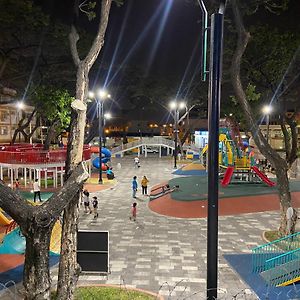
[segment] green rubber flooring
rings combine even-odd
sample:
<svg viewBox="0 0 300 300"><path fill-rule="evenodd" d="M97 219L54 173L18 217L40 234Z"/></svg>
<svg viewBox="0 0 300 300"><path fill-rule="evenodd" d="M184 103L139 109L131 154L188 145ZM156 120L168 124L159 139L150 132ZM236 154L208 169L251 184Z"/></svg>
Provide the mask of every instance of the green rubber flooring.
<svg viewBox="0 0 300 300"><path fill-rule="evenodd" d="M170 194L173 200L184 201L191 201L202 200L207 199L207 182L208 176L190 176L186 177L182 177L171 179L168 184L172 187L179 184L179 190L175 191ZM264 183L249 183L240 181L239 183L233 183L223 188L219 183L219 198L239 197L246 196L260 195L269 194L273 194L277 193L277 188L268 186ZM290 191L293 192L300 191L300 181L290 181ZM271 179L275 182L277 180Z"/></svg>
<svg viewBox="0 0 300 300"><path fill-rule="evenodd" d="M34 194L32 192L22 191L20 193L21 197L25 199L26 200L32 200L33 202L34 197L33 199ZM45 201L53 195L53 193L49 192L41 192L41 197L42 201Z"/></svg>

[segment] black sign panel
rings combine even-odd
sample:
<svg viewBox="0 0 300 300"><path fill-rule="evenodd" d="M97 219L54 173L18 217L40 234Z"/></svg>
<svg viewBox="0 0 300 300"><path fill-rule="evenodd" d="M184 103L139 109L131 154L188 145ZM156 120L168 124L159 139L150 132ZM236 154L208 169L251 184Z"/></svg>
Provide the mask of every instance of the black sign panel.
<svg viewBox="0 0 300 300"><path fill-rule="evenodd" d="M77 260L83 272L109 273L109 235L107 231L85 231L81 230L83 231L78 231L77 240Z"/></svg>

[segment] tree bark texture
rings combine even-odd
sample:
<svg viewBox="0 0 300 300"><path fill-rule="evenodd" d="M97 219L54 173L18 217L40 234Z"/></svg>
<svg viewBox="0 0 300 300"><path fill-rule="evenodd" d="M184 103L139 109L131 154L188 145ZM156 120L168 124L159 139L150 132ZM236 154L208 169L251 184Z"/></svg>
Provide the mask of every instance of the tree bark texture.
<svg viewBox="0 0 300 300"><path fill-rule="evenodd" d="M236 48L233 56L231 70L231 78L235 94L245 114L249 129L256 144L260 151L271 163L275 168L278 190L280 199L281 215L281 220L279 230L282 234L285 234L287 222L286 221L286 209L291 206L291 197L289 189L288 176L287 177L288 166L286 161L282 158L279 155L269 144L262 134L257 124L243 88L240 75L241 61L249 41L251 35L245 29L239 6L239 0L233 0L231 1L237 33L238 36Z"/></svg>
<svg viewBox="0 0 300 300"><path fill-rule="evenodd" d="M77 194L65 210L64 215L62 231L61 250L59 269L59 274L57 290L57 295L58 299L73 299L74 292L78 278L79 272L79 268L76 255L77 245L77 227L79 214L78 209L79 194ZM85 59L80 60L77 48L77 44L79 36L73 25L69 36L70 42L70 46L74 63L77 67L76 90L76 99L85 102L88 92L88 86L89 82L88 78L89 72L100 52L104 43L104 38L108 22L109 14L112 0L103 0L101 6L101 16L97 33L90 50ZM82 156L86 118L86 111L73 110L72 115L70 131L68 142L68 150L66 166L66 177L71 174L75 165L82 160Z"/></svg>
<svg viewBox="0 0 300 300"><path fill-rule="evenodd" d="M52 123L48 131L45 141L43 149L45 150L49 150L51 143L56 136L56 127L58 126L59 122L57 119L54 123Z"/></svg>
<svg viewBox="0 0 300 300"><path fill-rule="evenodd" d="M26 248L24 270L24 279L23 284L25 288L25 300L31 300L50 299L50 295L51 281L49 269L49 249L51 234L54 223L50 226L43 228L37 226L32 221L32 225L25 235L26 239Z"/></svg>

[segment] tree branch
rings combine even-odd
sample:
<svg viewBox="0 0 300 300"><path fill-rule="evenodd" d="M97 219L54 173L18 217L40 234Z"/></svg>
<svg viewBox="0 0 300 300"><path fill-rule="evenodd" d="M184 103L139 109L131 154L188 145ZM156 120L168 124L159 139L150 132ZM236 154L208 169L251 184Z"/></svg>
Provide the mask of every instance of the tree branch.
<svg viewBox="0 0 300 300"><path fill-rule="evenodd" d="M81 61L79 56L77 47L77 43L79 39L79 36L76 29L74 25L73 26L72 24L71 29L69 36L70 45L71 53L75 66L77 66L78 67Z"/></svg>
<svg viewBox="0 0 300 300"><path fill-rule="evenodd" d="M108 22L109 14L112 1L113 0L103 0L101 6L101 13L99 25L97 34L94 40L90 50L85 59L84 58L84 62L87 66L89 71L92 66L97 58L102 48L103 47L105 34Z"/></svg>
<svg viewBox="0 0 300 300"><path fill-rule="evenodd" d="M244 25L241 13L239 7L238 0L232 0L232 7L237 30L238 34L237 45L233 56L231 68L231 74L232 82L236 97L243 108L246 115L246 119L253 138L257 146L262 154L270 160L273 165L275 165L274 160L280 161L282 160L278 153L273 150L262 134L256 122L253 117L253 113L251 108L247 100L247 98L243 88L240 73L242 58L248 44L250 37L250 33L246 31Z"/></svg>

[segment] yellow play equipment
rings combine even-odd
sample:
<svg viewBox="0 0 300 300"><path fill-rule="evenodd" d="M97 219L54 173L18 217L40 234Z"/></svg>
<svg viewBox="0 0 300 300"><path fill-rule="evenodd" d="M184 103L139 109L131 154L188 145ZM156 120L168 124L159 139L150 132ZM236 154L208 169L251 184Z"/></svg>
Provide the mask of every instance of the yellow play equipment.
<svg viewBox="0 0 300 300"><path fill-rule="evenodd" d="M239 149L236 147L234 142L228 138L228 134L222 133L220 134L219 135L219 166L223 168L227 168L228 166L232 166L234 165L236 170L250 170L251 168L251 156L247 153L247 149L243 150ZM208 148L208 143L203 149L201 153L202 156L207 152Z"/></svg>
<svg viewBox="0 0 300 300"><path fill-rule="evenodd" d="M6 226L11 224L13 220L7 216L6 216L4 212L0 207L0 225L2 225Z"/></svg>

